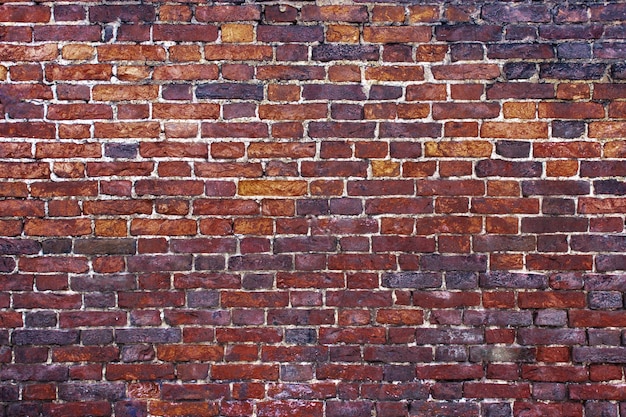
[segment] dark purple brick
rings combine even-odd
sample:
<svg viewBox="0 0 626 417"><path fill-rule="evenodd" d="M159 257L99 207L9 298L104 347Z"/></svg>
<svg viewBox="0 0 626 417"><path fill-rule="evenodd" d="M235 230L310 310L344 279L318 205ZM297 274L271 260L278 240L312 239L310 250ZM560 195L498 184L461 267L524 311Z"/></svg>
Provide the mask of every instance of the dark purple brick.
<svg viewBox="0 0 626 417"><path fill-rule="evenodd" d="M579 347L573 347L572 352L572 359L574 362L593 363L622 363L626 362L626 347L602 348L581 346Z"/></svg>
<svg viewBox="0 0 626 417"><path fill-rule="evenodd" d="M498 176L503 177L537 177L541 176L543 169L542 164L539 162L526 161L522 162L515 162L500 160L482 160L477 162L475 170L478 177Z"/></svg>
<svg viewBox="0 0 626 417"><path fill-rule="evenodd" d="M100 401L98 400L114 401L122 399L125 397L125 385L120 383L82 383L65 383L59 385L58 390L59 399L67 401Z"/></svg>
<svg viewBox="0 0 626 417"><path fill-rule="evenodd" d="M74 243L74 253L81 254L86 254L93 255L97 254L106 255L133 255L136 251L136 243L134 239L119 239L97 238L91 239L76 239Z"/></svg>
<svg viewBox="0 0 626 417"><path fill-rule="evenodd" d="M483 255L438 255L423 255L420 259L421 268L427 271L485 271L487 268L487 257Z"/></svg>
<svg viewBox="0 0 626 417"><path fill-rule="evenodd" d="M219 304L219 293L216 291L187 291L187 305L191 308L202 308L217 307Z"/></svg>
<svg viewBox="0 0 626 417"><path fill-rule="evenodd" d="M542 202L542 214L558 214L571 215L575 214L576 207L576 203L574 199L558 198L544 198Z"/></svg>
<svg viewBox="0 0 626 417"><path fill-rule="evenodd" d="M445 272L446 289L476 289L478 286L478 274L474 272L452 271Z"/></svg>
<svg viewBox="0 0 626 417"><path fill-rule="evenodd" d="M154 6L148 5L103 5L101 6L91 6L89 9L89 20L93 23L103 23L114 22L118 20L125 22L138 22L142 21L147 22L155 21L156 13Z"/></svg>
<svg viewBox="0 0 626 417"><path fill-rule="evenodd" d="M535 318L535 325L540 326L548 326L563 327L567 325L567 312L563 310L544 309L537 311Z"/></svg>
<svg viewBox="0 0 626 417"><path fill-rule="evenodd" d="M126 345L122 346L120 357L122 362L129 362L152 361L155 357L155 353L154 349L152 345L142 344L134 344L130 345Z"/></svg>
<svg viewBox="0 0 626 417"><path fill-rule="evenodd" d="M541 195L585 195L590 193L590 184L586 181L562 180L535 180L531 181L522 181L522 196Z"/></svg>
<svg viewBox="0 0 626 417"><path fill-rule="evenodd" d="M571 246L573 250L585 252L626 252L626 236L622 235L573 235L571 238Z"/></svg>
<svg viewBox="0 0 626 417"><path fill-rule="evenodd" d="M8 257L0 257L0 272L11 272L15 269L16 265L16 261L12 258Z"/></svg>
<svg viewBox="0 0 626 417"><path fill-rule="evenodd" d="M538 289L544 289L548 287L548 280L545 275L537 274L515 273L502 271L504 272L493 272L485 273L480 275L480 286L484 288L515 288Z"/></svg>
<svg viewBox="0 0 626 417"><path fill-rule="evenodd" d="M507 25L506 28L505 40L526 41L532 41L538 38L537 29L535 26L521 24L519 25L512 24L514 25Z"/></svg>
<svg viewBox="0 0 626 417"><path fill-rule="evenodd" d="M66 366L43 364L4 364L0 369L0 380L33 381L64 381L68 379L68 369Z"/></svg>
<svg viewBox="0 0 626 417"><path fill-rule="evenodd" d="M518 330L517 338L520 345L549 345L553 344L566 345L581 345L586 343L586 334L585 330L571 329L550 329L528 328L523 328ZM574 351L578 348L574 347Z"/></svg>
<svg viewBox="0 0 626 417"><path fill-rule="evenodd" d="M494 59L549 59L554 57L554 51L551 46L544 44L495 44L489 46L487 49L487 57Z"/></svg>
<svg viewBox="0 0 626 417"><path fill-rule="evenodd" d="M416 329L416 341L418 345L437 344L448 344L471 345L484 343L484 335L482 329L463 329L439 327L440 328L420 328Z"/></svg>
<svg viewBox="0 0 626 417"><path fill-rule="evenodd" d="M449 25L435 26L435 35L438 41L457 42L477 41L484 42L496 42L502 39L502 26L496 25L457 24L459 25Z"/></svg>
<svg viewBox="0 0 626 417"><path fill-rule="evenodd" d="M561 401L566 399L567 395L567 384L551 383L545 383L537 382L533 384L533 398L535 399L544 400Z"/></svg>
<svg viewBox="0 0 626 417"><path fill-rule="evenodd" d="M599 194L624 195L626 195L626 182L615 179L610 179L606 180L597 180L593 182L595 194Z"/></svg>
<svg viewBox="0 0 626 417"><path fill-rule="evenodd" d="M369 401L326 401L326 417L370 417L373 407L373 403Z"/></svg>
<svg viewBox="0 0 626 417"><path fill-rule="evenodd" d="M620 21L626 19L626 5L621 3L616 3L614 4L602 4L594 5L590 7L592 21Z"/></svg>
<svg viewBox="0 0 626 417"><path fill-rule="evenodd" d="M547 5L539 4L521 4L494 3L486 4L482 9L482 17L487 21L502 23L531 22L549 22L551 18L550 10Z"/></svg>
<svg viewBox="0 0 626 417"><path fill-rule="evenodd" d="M24 239L14 239L0 238L0 255L18 255L37 254L40 250L41 246L39 242L34 240Z"/></svg>
<svg viewBox="0 0 626 417"><path fill-rule="evenodd" d="M626 46L622 43L595 43L593 49L593 54L595 58L602 59L622 59L626 58Z"/></svg>
<svg viewBox="0 0 626 417"><path fill-rule="evenodd" d="M317 342L317 333L315 329L305 328L298 329L285 329L285 342L299 345L304 344L311 344Z"/></svg>
<svg viewBox="0 0 626 417"><path fill-rule="evenodd" d="M138 153L138 143L110 143L105 145L105 156L113 158L117 158L130 159L136 158Z"/></svg>
<svg viewBox="0 0 626 417"><path fill-rule="evenodd" d="M57 323L57 316L55 312L51 311L35 311L26 313L25 318L25 325L28 327L42 328L51 327L55 327Z"/></svg>
<svg viewBox="0 0 626 417"><path fill-rule="evenodd" d="M15 345L69 345L77 343L79 338L79 330L36 330L26 329L22 330L18 329L13 332L12 341Z"/></svg>
<svg viewBox="0 0 626 417"><path fill-rule="evenodd" d="M584 232L588 230L588 219L575 217L546 217L527 217L522 219L521 228L522 232L527 233L546 233L569 232Z"/></svg>
<svg viewBox="0 0 626 417"><path fill-rule="evenodd" d="M176 343L182 340L181 330L173 328L163 329L144 329L136 328L134 329L116 329L115 336L116 342L121 343Z"/></svg>
<svg viewBox="0 0 626 417"><path fill-rule="evenodd" d="M85 345L103 345L111 343L113 340L113 331L110 329L99 329L95 330L85 330L81 331L81 342Z"/></svg>
<svg viewBox="0 0 626 417"><path fill-rule="evenodd" d="M557 45L557 57L561 59L586 59L591 58L592 54L591 47L588 43L571 42L563 43Z"/></svg>
<svg viewBox="0 0 626 417"><path fill-rule="evenodd" d="M293 267L293 260L291 255L274 255L252 254L250 255L234 256L230 257L228 266L230 270L236 271L247 270L291 270Z"/></svg>
<svg viewBox="0 0 626 417"><path fill-rule="evenodd" d="M589 401L585 403L585 415L591 416L608 417L618 417L618 404L605 401Z"/></svg>
<svg viewBox="0 0 626 417"><path fill-rule="evenodd" d="M330 213L334 214L347 215L357 215L363 213L363 207L361 199L349 198L339 198L335 199L330 199Z"/></svg>
<svg viewBox="0 0 626 417"><path fill-rule="evenodd" d="M409 416L413 417L424 416L466 416L477 417L479 414L479 404L474 402L452 402L425 400L418 400L409 403Z"/></svg>
<svg viewBox="0 0 626 417"><path fill-rule="evenodd" d="M191 100L193 96L191 85L175 84L170 85L164 85L162 88L162 95L164 99L169 100Z"/></svg>
<svg viewBox="0 0 626 417"><path fill-rule="evenodd" d="M540 252L567 252L568 250L567 235L561 234L563 235L542 235L537 237L537 250Z"/></svg>
<svg viewBox="0 0 626 417"><path fill-rule="evenodd" d="M231 83L219 83L217 84L205 84L199 85L196 89L196 97L199 99L230 99L253 100L262 100L264 96L263 85L259 84Z"/></svg>
<svg viewBox="0 0 626 417"><path fill-rule="evenodd" d="M582 40L589 39L589 40L602 38L604 28L601 24L591 24L589 25L543 25L539 27L539 34L541 38L552 40L571 39Z"/></svg>
<svg viewBox="0 0 626 417"><path fill-rule="evenodd" d="M611 346L619 346L621 343L621 330L599 329L589 329L588 331L589 345L594 346L600 345Z"/></svg>
<svg viewBox="0 0 626 417"><path fill-rule="evenodd" d="M296 203L296 211L298 215L324 215L330 213L329 201L324 199L306 199L304 200L298 200Z"/></svg>
<svg viewBox="0 0 626 417"><path fill-rule="evenodd" d="M59 238L61 239L48 239L42 242L42 249L44 254L53 254L72 253L72 239Z"/></svg>
<svg viewBox="0 0 626 417"><path fill-rule="evenodd" d="M453 62L459 61L476 60L482 60L484 56L484 48L482 44L478 43L455 43L450 46L450 57Z"/></svg>
<svg viewBox="0 0 626 417"><path fill-rule="evenodd" d="M626 255L597 255L596 260L596 267L599 272L609 271L626 270Z"/></svg>
<svg viewBox="0 0 626 417"><path fill-rule="evenodd" d="M442 131L442 125L439 123L427 123L423 122L411 123L392 123L384 122L380 124L380 137L389 138L404 138L427 137L435 138L440 136Z"/></svg>
<svg viewBox="0 0 626 417"><path fill-rule="evenodd" d="M257 28L257 39L261 42L321 42L324 38L324 28L321 26L276 26L272 25L264 26L262 25Z"/></svg>
<svg viewBox="0 0 626 417"><path fill-rule="evenodd" d="M511 404L507 403L488 403L483 405L483 413L484 417L513 417L513 412L511 408Z"/></svg>
<svg viewBox="0 0 626 417"><path fill-rule="evenodd" d="M272 288L274 281L274 276L271 274L245 274L242 280L242 288L251 290L258 289L263 289Z"/></svg>
<svg viewBox="0 0 626 417"><path fill-rule="evenodd" d="M379 47L376 45L320 45L312 47L312 59L315 61L320 61L325 62L337 60L370 61L374 61L379 59Z"/></svg>
<svg viewBox="0 0 626 417"><path fill-rule="evenodd" d="M585 130L585 123L576 121L563 121L555 120L551 122L552 128L552 136L560 138L577 138L584 134Z"/></svg>
<svg viewBox="0 0 626 417"><path fill-rule="evenodd" d="M364 100L366 97L363 91L363 87L359 84L340 85L328 84L308 84L303 86L302 96L307 100Z"/></svg>
<svg viewBox="0 0 626 417"><path fill-rule="evenodd" d="M137 401L119 401L115 403L114 409L116 417L148 417L147 402Z"/></svg>
<svg viewBox="0 0 626 417"><path fill-rule="evenodd" d="M589 308L594 309L619 309L623 308L624 304L622 293L617 291L593 291L588 293L588 302Z"/></svg>
<svg viewBox="0 0 626 417"><path fill-rule="evenodd" d="M300 252L334 252L336 249L337 242L335 237L331 236L309 236L305 237L292 237L278 238L275 240L274 247L275 253Z"/></svg>
<svg viewBox="0 0 626 417"><path fill-rule="evenodd" d="M394 100L400 98L402 95L402 88L400 87L379 85L374 85L370 87L369 98L371 100Z"/></svg>
<svg viewBox="0 0 626 417"><path fill-rule="evenodd" d="M536 64L532 63L520 62L509 62L504 65L503 71L507 79L511 80L522 79L528 79L534 76L537 72L537 68Z"/></svg>
<svg viewBox="0 0 626 417"><path fill-rule="evenodd" d="M607 65L600 63L545 63L540 65L540 77L546 79L582 80L594 80L602 78L605 74Z"/></svg>
<svg viewBox="0 0 626 417"><path fill-rule="evenodd" d="M398 272L394 273L385 273L382 277L382 286L390 288L437 288L441 287L442 281L441 274L433 272Z"/></svg>
<svg viewBox="0 0 626 417"><path fill-rule="evenodd" d="M226 269L226 258L221 255L217 255L213 256L209 255L207 256L198 256L194 262L195 268L200 271L222 271Z"/></svg>
<svg viewBox="0 0 626 417"><path fill-rule="evenodd" d="M613 79L618 80L622 80L626 79L626 64L622 64L619 63L615 64L611 67L611 75Z"/></svg>

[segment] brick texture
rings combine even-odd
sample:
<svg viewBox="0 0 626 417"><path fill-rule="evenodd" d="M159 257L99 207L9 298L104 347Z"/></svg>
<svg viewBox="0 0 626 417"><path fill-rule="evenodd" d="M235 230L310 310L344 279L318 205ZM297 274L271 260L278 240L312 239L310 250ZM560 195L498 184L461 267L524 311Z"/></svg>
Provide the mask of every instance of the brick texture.
<svg viewBox="0 0 626 417"><path fill-rule="evenodd" d="M0 416L146 416L372 417L449 416L480 417L567 416L626 416L626 299L626 180L626 5L620 1L287 1L148 1L78 2L5 1L0 3Z"/></svg>

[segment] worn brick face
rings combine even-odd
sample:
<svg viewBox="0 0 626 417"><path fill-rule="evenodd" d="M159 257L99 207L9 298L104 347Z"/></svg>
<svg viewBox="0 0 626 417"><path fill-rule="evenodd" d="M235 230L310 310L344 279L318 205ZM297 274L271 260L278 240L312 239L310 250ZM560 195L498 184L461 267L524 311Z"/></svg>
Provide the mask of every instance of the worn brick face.
<svg viewBox="0 0 626 417"><path fill-rule="evenodd" d="M625 4L617 0L556 2L391 2L387 0L256 2L117 1L111 4L77 1L71 3L4 1L0 11L0 416L261 416L367 417L458 416L486 417L563 416L626 416L625 338L626 244L626 89Z"/></svg>

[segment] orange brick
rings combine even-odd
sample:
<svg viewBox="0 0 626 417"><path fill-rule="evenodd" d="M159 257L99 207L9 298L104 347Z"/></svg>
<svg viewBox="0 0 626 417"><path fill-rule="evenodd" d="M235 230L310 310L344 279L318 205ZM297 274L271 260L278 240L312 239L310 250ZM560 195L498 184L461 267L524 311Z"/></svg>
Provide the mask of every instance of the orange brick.
<svg viewBox="0 0 626 417"><path fill-rule="evenodd" d="M606 142L603 146L603 156L607 158L626 158L626 141L612 141L610 142Z"/></svg>
<svg viewBox="0 0 626 417"><path fill-rule="evenodd" d="M172 62L184 62L188 61L195 62L199 61L201 58L201 53L199 45L172 45L169 49L169 57Z"/></svg>
<svg viewBox="0 0 626 417"><path fill-rule="evenodd" d="M269 235L273 234L274 229L273 225L274 223L271 218L254 218L248 219L244 218L240 218L234 220L234 233L238 234L251 235Z"/></svg>
<svg viewBox="0 0 626 417"><path fill-rule="evenodd" d="M536 107L535 103L531 102L506 102L503 106L503 110L505 118L511 118L532 119L536 117Z"/></svg>
<svg viewBox="0 0 626 417"><path fill-rule="evenodd" d="M155 100L158 96L159 88L157 85L143 86L115 85L108 85L102 84L94 86L93 91L93 99L97 101L117 101L140 100Z"/></svg>
<svg viewBox="0 0 626 417"><path fill-rule="evenodd" d="M391 161L383 160L371 160L372 170L372 174L376 177L396 177L400 175L400 163Z"/></svg>
<svg viewBox="0 0 626 417"><path fill-rule="evenodd" d="M584 100L590 98L590 88L588 84L578 83L560 83L557 87L557 98L564 100Z"/></svg>
<svg viewBox="0 0 626 417"><path fill-rule="evenodd" d="M117 76L120 80L127 81L137 81L144 80L150 78L150 68L143 66L126 66L122 65L117 67Z"/></svg>
<svg viewBox="0 0 626 417"><path fill-rule="evenodd" d="M435 6L421 6L409 6L409 23L413 24L415 23L428 22L432 22L436 21L439 17L439 7Z"/></svg>
<svg viewBox="0 0 626 417"><path fill-rule="evenodd" d="M567 177L573 176L577 174L579 166L578 161L572 160L552 160L546 162L546 174L551 177L558 177L562 176Z"/></svg>
<svg viewBox="0 0 626 417"><path fill-rule="evenodd" d="M95 48L89 45L81 44L71 44L63 46L61 54L64 59L73 60L90 60L95 56L96 50Z"/></svg>
<svg viewBox="0 0 626 417"><path fill-rule="evenodd" d="M298 101L300 98L300 86L294 85L286 85L270 84L268 87L268 99L274 101Z"/></svg>
<svg viewBox="0 0 626 417"><path fill-rule="evenodd" d="M400 23L404 22L405 18L405 8L401 6L384 6L376 5L372 10L372 22L387 22Z"/></svg>
<svg viewBox="0 0 626 417"><path fill-rule="evenodd" d="M270 196L296 196L305 195L307 192L307 185L306 181L265 180L243 180L239 182L238 193L243 196L263 195Z"/></svg>
<svg viewBox="0 0 626 417"><path fill-rule="evenodd" d="M331 81L342 82L346 82L350 81L361 82L361 71L359 67L355 65L337 65L335 66L331 66L328 70L328 76Z"/></svg>
<svg viewBox="0 0 626 417"><path fill-rule="evenodd" d="M520 196L520 184L516 181L509 181L497 180L495 181L488 181L487 186L487 195L492 196Z"/></svg>
<svg viewBox="0 0 626 417"><path fill-rule="evenodd" d="M221 26L221 32L222 42L231 43L248 43L254 41L254 26L246 24L225 24Z"/></svg>
<svg viewBox="0 0 626 417"><path fill-rule="evenodd" d="M524 259L522 254L507 254L493 253L489 255L489 260L491 268L495 270L519 270L524 268Z"/></svg>
<svg viewBox="0 0 626 417"><path fill-rule="evenodd" d="M160 219L133 219L131 223L131 229L130 231L132 235L157 235L176 236L195 235L197 232L197 228L196 221L191 219L170 220Z"/></svg>
<svg viewBox="0 0 626 417"><path fill-rule="evenodd" d="M493 145L486 141L441 141L437 142L425 142L425 156L430 157L487 157L491 156Z"/></svg>
<svg viewBox="0 0 626 417"><path fill-rule="evenodd" d="M329 25L327 29L326 38L327 42L355 43L358 43L360 34L358 27L351 26L347 25Z"/></svg>
<svg viewBox="0 0 626 417"><path fill-rule="evenodd" d="M524 139L531 139L548 138L548 124L543 122L508 123L506 122L486 122L482 124L480 135L485 138L501 138Z"/></svg>

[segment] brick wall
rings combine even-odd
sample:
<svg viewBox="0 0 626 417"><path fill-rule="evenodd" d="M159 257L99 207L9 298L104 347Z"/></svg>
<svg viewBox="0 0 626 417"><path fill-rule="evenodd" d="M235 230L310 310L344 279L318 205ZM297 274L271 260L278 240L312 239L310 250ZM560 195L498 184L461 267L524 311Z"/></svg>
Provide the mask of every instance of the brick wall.
<svg viewBox="0 0 626 417"><path fill-rule="evenodd" d="M0 410L0 416L233 416L286 417L526 416L626 416L625 337L626 239L624 234L626 155L626 2L356 2L321 7L312 2L223 4L196 2L18 2L0 4Z"/></svg>

